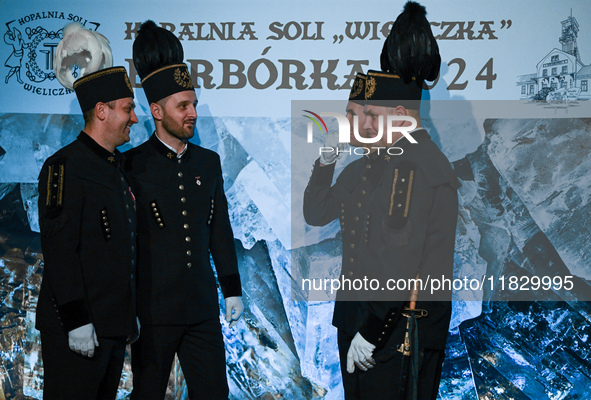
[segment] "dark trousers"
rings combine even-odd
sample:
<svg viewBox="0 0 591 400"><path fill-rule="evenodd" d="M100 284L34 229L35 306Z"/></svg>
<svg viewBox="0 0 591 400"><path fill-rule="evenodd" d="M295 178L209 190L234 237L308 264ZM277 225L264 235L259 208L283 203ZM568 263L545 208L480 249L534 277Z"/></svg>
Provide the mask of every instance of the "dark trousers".
<svg viewBox="0 0 591 400"><path fill-rule="evenodd" d="M130 399L141 400L164 400L175 353L178 356L188 390L189 399L194 400L206 399L211 400L228 400L229 390L226 377L225 351L220 322L216 319L189 326L176 326L142 325L140 337L132 346L133 391Z"/></svg>
<svg viewBox="0 0 591 400"><path fill-rule="evenodd" d="M356 365L354 374L350 374L346 371L347 353L353 337L338 331L338 341L340 361L346 400L405 400L411 391L406 389L406 397L400 397L401 388L409 383L409 379L403 379L404 375L403 370L408 367L409 360L397 351L389 357L378 357L377 353L373 355L384 360L377 361L376 366L365 372L359 370ZM442 366L445 355L445 350L420 349L419 361L418 394L417 398L421 400L436 400L441 376Z"/></svg>
<svg viewBox="0 0 591 400"><path fill-rule="evenodd" d="M91 358L77 354L69 348L67 334L60 334L41 332L42 355L44 370L43 400L115 400L121 376L125 354L125 338L98 338L99 344L95 351L95 355Z"/></svg>

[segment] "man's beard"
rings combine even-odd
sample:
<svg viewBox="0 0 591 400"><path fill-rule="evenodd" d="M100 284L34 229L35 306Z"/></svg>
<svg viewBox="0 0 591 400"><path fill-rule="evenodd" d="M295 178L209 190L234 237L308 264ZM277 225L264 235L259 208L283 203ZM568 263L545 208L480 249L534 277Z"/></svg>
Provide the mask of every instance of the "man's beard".
<svg viewBox="0 0 591 400"><path fill-rule="evenodd" d="M162 125L165 130L171 135L175 137L180 140L185 141L192 138L194 134L195 125L193 125L192 129L188 129L184 127L184 125L178 123L167 115L164 115L162 121Z"/></svg>

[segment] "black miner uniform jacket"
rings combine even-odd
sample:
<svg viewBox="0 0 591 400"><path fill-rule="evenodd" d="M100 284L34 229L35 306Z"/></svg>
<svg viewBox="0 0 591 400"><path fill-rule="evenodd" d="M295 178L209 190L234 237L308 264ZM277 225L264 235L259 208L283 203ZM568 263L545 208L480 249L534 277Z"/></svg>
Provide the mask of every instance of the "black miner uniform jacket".
<svg viewBox="0 0 591 400"><path fill-rule="evenodd" d="M210 262L210 251L214 262L224 297L241 296L241 288L232 230L229 219L219 156L214 152L190 143L180 158L163 144L154 133L148 141L125 153L128 162L126 167L131 178L138 204L138 315L142 324L161 325L190 325L220 316L215 278Z"/></svg>
<svg viewBox="0 0 591 400"><path fill-rule="evenodd" d="M114 155L100 146L83 131L75 141L60 150L46 160L39 177L39 216L44 263L43 278L37 307L36 326L38 330L57 333L71 330L92 322L98 337L123 337L132 336L137 328L135 314L136 217L134 197L129 184L123 173L122 156L117 150Z"/></svg>
<svg viewBox="0 0 591 400"><path fill-rule="evenodd" d="M342 276L351 279L378 279L381 287L386 287L387 279L413 279L418 273L424 278L428 276L452 278L455 235L458 210L457 189L460 185L447 159L430 139L427 131L421 128L410 133L419 144L412 144L404 137L394 145L404 150L402 155L387 154L384 148L349 164L331 188L334 165L321 167L316 163L304 196L304 217L310 225L323 226L336 218L340 219L343 244ZM402 306L408 305L410 290L393 292L382 290L362 292L340 290L337 295L333 324L351 336L358 332L367 340L381 348L387 344L390 351L402 342L406 319L399 319ZM420 301L425 296L420 292L417 308L428 310L429 316L418 320L419 347L444 350L451 313L450 292L440 292L437 301ZM396 338L391 334L396 330Z"/></svg>

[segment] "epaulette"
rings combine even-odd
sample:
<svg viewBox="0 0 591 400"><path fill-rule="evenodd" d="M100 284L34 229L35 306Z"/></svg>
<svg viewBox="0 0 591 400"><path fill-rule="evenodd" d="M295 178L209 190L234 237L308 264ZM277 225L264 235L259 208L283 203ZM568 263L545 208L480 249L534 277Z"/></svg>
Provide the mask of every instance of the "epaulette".
<svg viewBox="0 0 591 400"><path fill-rule="evenodd" d="M48 218L54 218L60 215L63 208L64 189L65 177L65 169L66 157L57 157L52 159L47 168L46 196L45 203L46 208L45 217Z"/></svg>

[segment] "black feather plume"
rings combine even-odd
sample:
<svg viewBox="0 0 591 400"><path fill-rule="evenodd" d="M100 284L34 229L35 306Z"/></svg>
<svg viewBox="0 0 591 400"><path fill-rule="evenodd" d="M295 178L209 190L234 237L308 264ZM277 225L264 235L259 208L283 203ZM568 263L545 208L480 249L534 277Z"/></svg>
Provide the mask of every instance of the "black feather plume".
<svg viewBox="0 0 591 400"><path fill-rule="evenodd" d="M384 72L389 72L399 75L405 83L410 83L414 77L417 85L422 85L424 80L434 81L439 74L441 59L437 43L432 33L430 25L426 17L425 7L413 1L408 1L405 5L403 11L396 20L384 44L380 58L381 68Z"/></svg>
<svg viewBox="0 0 591 400"><path fill-rule="evenodd" d="M169 65L182 63L184 59L184 54L182 46L179 40L174 34L167 30L158 26L151 20L146 20L140 27L136 38L133 44L133 61L137 72L141 79L148 75L152 72L165 66Z"/></svg>

